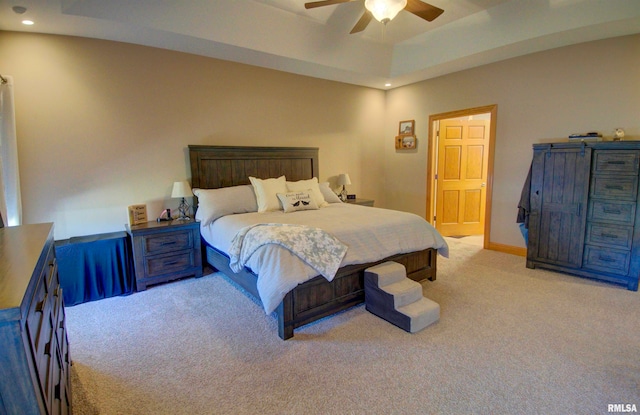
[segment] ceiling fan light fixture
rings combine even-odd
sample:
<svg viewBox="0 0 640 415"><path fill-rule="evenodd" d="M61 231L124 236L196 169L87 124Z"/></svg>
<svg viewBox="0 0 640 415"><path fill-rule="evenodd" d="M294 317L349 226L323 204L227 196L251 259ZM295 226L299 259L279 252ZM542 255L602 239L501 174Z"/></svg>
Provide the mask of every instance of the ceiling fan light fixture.
<svg viewBox="0 0 640 415"><path fill-rule="evenodd" d="M407 0L365 0L365 8L372 13L373 17L380 22L385 23L385 24L391 20L402 10L406 7Z"/></svg>

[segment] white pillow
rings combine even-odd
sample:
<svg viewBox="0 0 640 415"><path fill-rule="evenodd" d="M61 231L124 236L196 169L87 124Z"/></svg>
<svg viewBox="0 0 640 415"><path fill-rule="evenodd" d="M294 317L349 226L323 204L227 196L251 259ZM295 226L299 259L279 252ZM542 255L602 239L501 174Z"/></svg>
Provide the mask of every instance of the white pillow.
<svg viewBox="0 0 640 415"><path fill-rule="evenodd" d="M322 192L322 193L326 202L331 203L342 203L342 202L338 196L330 187L329 182L323 182L319 184L320 191Z"/></svg>
<svg viewBox="0 0 640 415"><path fill-rule="evenodd" d="M287 193L286 179L285 176L280 176L279 178L261 179L250 177L249 178L254 189L257 201L258 208L258 212L276 211L281 209L280 203L276 193Z"/></svg>
<svg viewBox="0 0 640 415"><path fill-rule="evenodd" d="M302 192L277 193L277 196L282 204L285 213L293 212L303 210L312 210L319 209L310 189Z"/></svg>
<svg viewBox="0 0 640 415"><path fill-rule="evenodd" d="M256 212L258 208L255 194L252 185L243 185L214 189L193 189L193 194L198 197L198 206L195 217L204 226L208 225L222 216L239 213Z"/></svg>
<svg viewBox="0 0 640 415"><path fill-rule="evenodd" d="M305 180L301 180L294 182L287 181L286 184L288 191L293 192L311 190L314 198L318 207L323 207L327 205L327 203L319 187L318 180L315 176L314 178Z"/></svg>

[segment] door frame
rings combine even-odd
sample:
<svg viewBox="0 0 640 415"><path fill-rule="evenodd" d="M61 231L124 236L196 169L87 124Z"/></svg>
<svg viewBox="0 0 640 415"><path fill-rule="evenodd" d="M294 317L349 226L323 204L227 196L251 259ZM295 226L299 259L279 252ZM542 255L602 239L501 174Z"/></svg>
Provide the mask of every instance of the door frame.
<svg viewBox="0 0 640 415"><path fill-rule="evenodd" d="M487 172L484 234L483 247L487 248L490 244L491 213L493 180L494 170L494 159L495 141L497 118L497 104L472 108L430 115L429 120L428 153L427 179L426 182L427 186L426 215L427 220L432 224L435 211L434 203L435 197L435 178L437 170L438 154L438 150L437 141L435 135L435 126L436 122L445 119L469 116L488 113L490 114L489 149Z"/></svg>

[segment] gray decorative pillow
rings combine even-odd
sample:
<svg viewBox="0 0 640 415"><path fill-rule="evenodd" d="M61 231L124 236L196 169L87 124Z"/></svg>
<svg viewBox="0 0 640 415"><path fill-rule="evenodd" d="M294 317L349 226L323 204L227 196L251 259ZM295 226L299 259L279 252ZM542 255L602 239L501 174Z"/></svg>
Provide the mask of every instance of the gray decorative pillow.
<svg viewBox="0 0 640 415"><path fill-rule="evenodd" d="M285 213L287 213L304 210L314 210L319 208L312 194L312 190L307 190L305 191L282 193L278 193L277 196L283 207Z"/></svg>
<svg viewBox="0 0 640 415"><path fill-rule="evenodd" d="M222 216L240 213L256 212L258 209L256 197L252 185L242 185L215 189L193 189L193 194L198 197L198 207L195 217L205 227Z"/></svg>

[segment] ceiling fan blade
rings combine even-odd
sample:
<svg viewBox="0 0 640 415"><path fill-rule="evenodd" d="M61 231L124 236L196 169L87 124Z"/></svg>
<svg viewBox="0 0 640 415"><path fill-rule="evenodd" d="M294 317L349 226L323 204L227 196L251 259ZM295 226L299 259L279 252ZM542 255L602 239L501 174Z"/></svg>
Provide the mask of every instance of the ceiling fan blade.
<svg viewBox="0 0 640 415"><path fill-rule="evenodd" d="M432 21L439 16L444 12L444 10L419 0L408 0L406 5L405 10L419 17L428 21Z"/></svg>
<svg viewBox="0 0 640 415"><path fill-rule="evenodd" d="M357 33L362 31L365 29L372 19L373 15L367 10L366 9L364 13L353 28L350 33L351 34Z"/></svg>
<svg viewBox="0 0 640 415"><path fill-rule="evenodd" d="M320 7L337 4L346 3L352 1L350 0L323 0L321 1L317 1L313 2L305 3L305 8L308 9Z"/></svg>

